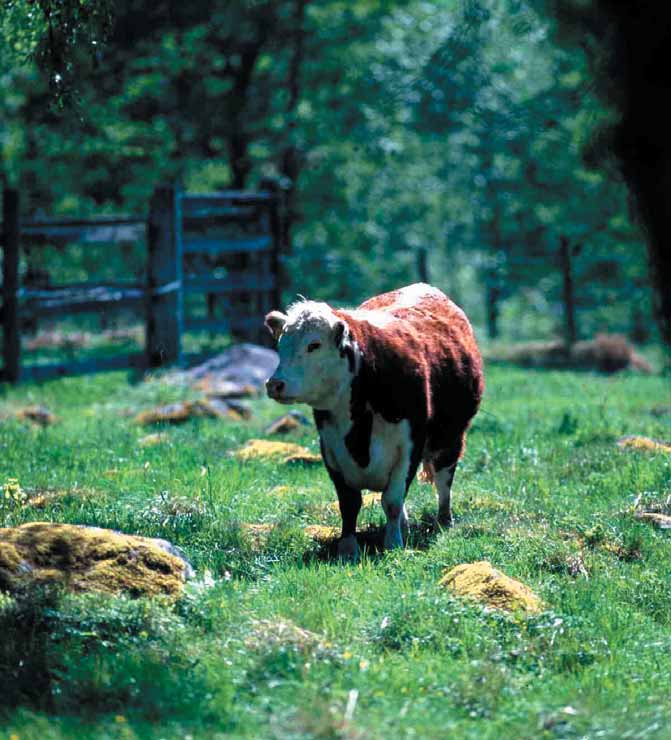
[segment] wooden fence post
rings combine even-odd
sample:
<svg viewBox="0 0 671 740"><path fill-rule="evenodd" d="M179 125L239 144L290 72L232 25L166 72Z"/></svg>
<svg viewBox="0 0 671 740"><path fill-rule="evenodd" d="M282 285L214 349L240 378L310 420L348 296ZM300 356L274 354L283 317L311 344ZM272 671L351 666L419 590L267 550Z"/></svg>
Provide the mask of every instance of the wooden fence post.
<svg viewBox="0 0 671 740"><path fill-rule="evenodd" d="M428 251L427 247L423 246L417 250L416 256L418 277L421 283L430 283L430 275L428 261Z"/></svg>
<svg viewBox="0 0 671 740"><path fill-rule="evenodd" d="M2 313L3 335L3 354L4 370L2 374L5 380L14 383L18 382L20 375L20 336L18 294L19 288L19 236L20 232L19 219L19 196L17 191L12 189L5 189L3 195L3 263L2 286L3 308Z"/></svg>
<svg viewBox="0 0 671 740"><path fill-rule="evenodd" d="M571 250L569 239L565 236L560 236L560 262L563 280L563 296L565 323L565 339L568 346L572 346L577 341L577 329L576 325L574 291L571 260Z"/></svg>
<svg viewBox="0 0 671 740"><path fill-rule="evenodd" d="M160 186L154 192L151 202L148 226L147 245L148 256L147 267L146 340L147 363L149 367L158 367L171 363L181 363L181 338L183 327L182 241L180 205L178 191L175 186Z"/></svg>
<svg viewBox="0 0 671 740"><path fill-rule="evenodd" d="M281 305L282 291L284 287L284 276L282 270L280 255L287 246L284 240L288 238L287 215L284 200L284 192L279 181L275 178L268 177L261 180L259 184L260 189L270 192L274 197L269 206L269 223L272 240L272 247L270 259L270 271L274 281L274 287L269 297L273 309L278 309Z"/></svg>
<svg viewBox="0 0 671 740"><path fill-rule="evenodd" d="M287 234L284 219L288 218L283 202L284 194L280 184L276 178L263 178L259 184L260 189L270 192L273 196L269 204L268 215L272 245L267 266L273 281L272 289L264 295L262 314L272 309L279 309L282 304L282 294L284 286L284 274L282 269L281 256L282 251L286 246L284 240ZM257 335L257 341L261 344L268 346L273 346L272 339L264 326L260 326ZM264 273L266 272L264 264Z"/></svg>

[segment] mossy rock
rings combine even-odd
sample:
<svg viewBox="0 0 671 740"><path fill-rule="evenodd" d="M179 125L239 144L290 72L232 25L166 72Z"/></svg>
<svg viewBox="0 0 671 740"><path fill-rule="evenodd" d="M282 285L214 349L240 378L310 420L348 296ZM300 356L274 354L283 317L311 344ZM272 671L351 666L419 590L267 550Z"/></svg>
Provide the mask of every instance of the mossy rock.
<svg viewBox="0 0 671 740"><path fill-rule="evenodd" d="M650 511L636 512L636 519L647 522L660 529L671 530L671 516L658 512Z"/></svg>
<svg viewBox="0 0 671 740"><path fill-rule="evenodd" d="M491 608L514 612L519 611L531 613L539 613L542 609L542 602L526 585L496 570L487 560L459 565L446 572L439 584L449 588L455 595L473 599Z"/></svg>
<svg viewBox="0 0 671 740"><path fill-rule="evenodd" d="M21 420L28 421L43 427L49 426L58 420L56 416L47 408L41 405L30 405L16 412L16 417Z"/></svg>
<svg viewBox="0 0 671 740"><path fill-rule="evenodd" d="M266 460L285 463L321 464L322 460L320 455L313 453L308 449L297 444L259 439L251 439L245 445L234 453L235 458L244 462L251 460Z"/></svg>
<svg viewBox="0 0 671 740"><path fill-rule="evenodd" d="M660 440L657 440L642 436L635 436L624 436L617 441L617 445L623 449L629 449L641 451L662 452L671 453L671 444Z"/></svg>
<svg viewBox="0 0 671 740"><path fill-rule="evenodd" d="M106 529L69 524L34 522L11 528L0 528L0 591L12 592L30 582L57 583L74 592L96 591L117 594L124 592L135 596L180 595L185 580L193 575L192 568L175 547L164 540L129 535Z"/></svg>
<svg viewBox="0 0 671 740"><path fill-rule="evenodd" d="M324 525L309 525L304 528L304 533L311 539L323 546L332 544L338 541L340 537L340 529L336 527Z"/></svg>

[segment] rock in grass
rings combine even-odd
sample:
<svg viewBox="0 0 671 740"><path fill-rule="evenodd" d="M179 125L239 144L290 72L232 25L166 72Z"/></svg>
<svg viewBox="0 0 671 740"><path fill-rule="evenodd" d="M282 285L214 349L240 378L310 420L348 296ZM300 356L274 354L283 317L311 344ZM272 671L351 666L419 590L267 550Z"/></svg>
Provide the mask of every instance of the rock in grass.
<svg viewBox="0 0 671 740"><path fill-rule="evenodd" d="M636 436L632 435L623 437L618 440L617 444L620 448L647 451L671 453L671 444L658 440L642 436Z"/></svg>
<svg viewBox="0 0 671 740"><path fill-rule="evenodd" d="M513 612L520 611L531 613L539 613L542 608L542 601L524 584L507 576L494 568L488 561L479 561L473 563L461 564L446 572L440 581L440 585L448 587L455 595L474 599L491 608Z"/></svg>
<svg viewBox="0 0 671 740"><path fill-rule="evenodd" d="M15 413L18 419L28 421L43 427L49 426L57 421L57 418L47 407L40 405L32 405L21 409Z"/></svg>
<svg viewBox="0 0 671 740"><path fill-rule="evenodd" d="M207 398L196 401L185 401L169 404L142 412L135 417L136 424L149 425L160 423L176 424L185 422L194 417L204 417L235 420L247 419L251 417L251 409L241 401L232 400L226 401L216 398Z"/></svg>
<svg viewBox="0 0 671 740"><path fill-rule="evenodd" d="M255 385L238 383L224 380L219 380L215 377L207 375L194 384L194 388L203 391L207 396L224 400L254 397L259 394L259 390Z"/></svg>
<svg viewBox="0 0 671 740"><path fill-rule="evenodd" d="M269 436L274 435L282 435L296 430L303 426L309 426L310 422L305 415L298 411L293 410L288 413L273 420L265 430L264 433Z"/></svg>
<svg viewBox="0 0 671 740"><path fill-rule="evenodd" d="M241 418L248 421L253 415L250 405L243 401L235 399L227 399L225 402L229 409L229 415L233 418ZM218 399L209 398L206 400L210 403ZM221 400L219 403L223 403Z"/></svg>
<svg viewBox="0 0 671 740"><path fill-rule="evenodd" d="M261 391L267 378L271 376L277 367L279 359L276 351L257 345L244 343L233 346L202 364L183 373L188 383L192 385L198 383L207 377L211 387L225 383L232 383L244 386L248 385Z"/></svg>
<svg viewBox="0 0 671 740"><path fill-rule="evenodd" d="M195 406L194 402L184 401L165 405L139 413L135 418L136 423L143 425L149 425L159 423L169 423L173 424L185 422L193 416L195 411Z"/></svg>
<svg viewBox="0 0 671 740"><path fill-rule="evenodd" d="M194 404L194 415L199 415L219 419L228 419L237 421L245 419L251 418L251 409L241 402L232 400L227 401L217 398L208 398L199 401Z"/></svg>
<svg viewBox="0 0 671 740"><path fill-rule="evenodd" d="M644 512L646 511L636 513L636 518L640 520L648 522L660 529L671 529L671 516L657 512Z"/></svg>
<svg viewBox="0 0 671 740"><path fill-rule="evenodd" d="M234 453L235 458L242 461L257 460L269 460L284 463L294 463L317 464L321 463L321 456L313 453L308 449L297 444L257 439L251 439L245 445Z"/></svg>
<svg viewBox="0 0 671 740"><path fill-rule="evenodd" d="M115 594L126 593L135 596L180 595L185 580L193 575L193 570L176 547L164 540L128 535L106 529L69 524L34 522L15 527L0 529L0 591L13 591L31 582L63 585L67 589L74 592L103 592Z"/></svg>
<svg viewBox="0 0 671 740"><path fill-rule="evenodd" d="M287 414L272 421L264 431L264 434L269 436L278 435L283 435L301 428L299 421L289 414Z"/></svg>

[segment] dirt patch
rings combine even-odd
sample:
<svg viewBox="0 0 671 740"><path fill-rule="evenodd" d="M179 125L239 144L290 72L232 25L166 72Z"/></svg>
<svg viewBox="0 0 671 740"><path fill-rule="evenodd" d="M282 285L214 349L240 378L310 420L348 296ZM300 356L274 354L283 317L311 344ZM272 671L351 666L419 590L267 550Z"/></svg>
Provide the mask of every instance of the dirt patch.
<svg viewBox="0 0 671 740"><path fill-rule="evenodd" d="M160 433L151 433L140 438L138 441L139 446L144 447L150 447L165 443L169 441L168 435Z"/></svg>
<svg viewBox="0 0 671 740"><path fill-rule="evenodd" d="M252 622L252 631L245 641L247 649L256 653L281 652L289 650L305 657L326 657L331 655L333 651L329 642L321 635L300 627L290 620L282 619L271 620L256 620Z"/></svg>
<svg viewBox="0 0 671 740"><path fill-rule="evenodd" d="M275 486L269 491L269 495L272 497L286 498L294 493L292 486L282 484Z"/></svg>
<svg viewBox="0 0 671 740"><path fill-rule="evenodd" d="M629 435L621 438L617 441L617 445L623 449L629 449L645 451L660 452L664 452L671 453L671 444L666 442L642 436Z"/></svg>
<svg viewBox="0 0 671 740"><path fill-rule="evenodd" d="M382 494L378 492L370 492L362 495L362 509L375 507L381 505ZM338 513L340 512L338 501L333 501L328 504L328 509Z"/></svg>
<svg viewBox="0 0 671 740"><path fill-rule="evenodd" d="M322 462L321 456L313 453L308 449L297 444L259 439L251 439L243 447L232 454L239 461L262 460L267 460L289 464L293 463L318 464Z"/></svg>
<svg viewBox="0 0 671 740"><path fill-rule="evenodd" d="M180 595L185 578L192 576L192 568L171 544L163 540L128 535L105 529L68 524L34 522L11 528L0 529L0 590L12 591L28 582L57 583L74 592L97 591L118 594L123 592L133 595Z"/></svg>
<svg viewBox="0 0 671 740"><path fill-rule="evenodd" d="M66 501L70 499L83 501L92 497L96 494L93 490L83 489L43 489L45 490L27 491L28 497L24 505L35 508L43 509L51 505Z"/></svg>
<svg viewBox="0 0 671 740"><path fill-rule="evenodd" d="M512 612L521 611L532 613L539 613L542 608L542 602L526 585L502 573L496 569L487 561L479 561L473 563L461 564L446 572L439 582L443 586L449 588L455 595L473 599L490 608Z"/></svg>
<svg viewBox="0 0 671 740"><path fill-rule="evenodd" d="M270 536L273 530L275 525L259 523L244 523L239 526L242 534L249 543L253 551L260 551L266 548Z"/></svg>
<svg viewBox="0 0 671 740"><path fill-rule="evenodd" d="M275 530L277 525L266 523L243 523L240 527L241 531L250 544L253 550L260 551L267 547L270 536ZM308 525L302 530L309 539L313 540L321 546L328 548L336 544L340 536L340 530L336 527L324 525Z"/></svg>

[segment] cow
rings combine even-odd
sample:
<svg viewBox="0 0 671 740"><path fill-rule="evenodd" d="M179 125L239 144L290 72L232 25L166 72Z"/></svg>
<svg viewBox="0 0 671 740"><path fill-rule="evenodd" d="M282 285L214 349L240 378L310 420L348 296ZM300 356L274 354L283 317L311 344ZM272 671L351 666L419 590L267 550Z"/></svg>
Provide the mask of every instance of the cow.
<svg viewBox="0 0 671 740"><path fill-rule="evenodd" d="M289 306L286 313L271 311L264 321L277 343L280 363L266 383L267 396L282 404L305 403L312 407L324 464L336 489L342 520L342 535L337 547L340 558L357 560L356 522L362 503L361 489L382 490L382 506L386 516L384 543L386 550L403 546L402 528L408 526L404 500L421 461L427 478L435 483L438 495L438 521L445 526L452 525L451 490L456 468L464 449L466 431L478 409L484 389L482 361L473 330L464 312L438 289L422 282L373 297L354 309L331 308L328 304L303 299Z"/></svg>

